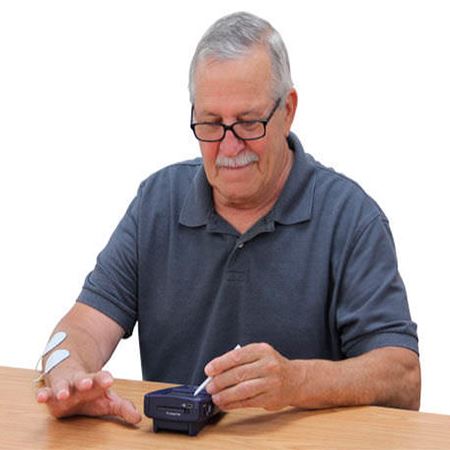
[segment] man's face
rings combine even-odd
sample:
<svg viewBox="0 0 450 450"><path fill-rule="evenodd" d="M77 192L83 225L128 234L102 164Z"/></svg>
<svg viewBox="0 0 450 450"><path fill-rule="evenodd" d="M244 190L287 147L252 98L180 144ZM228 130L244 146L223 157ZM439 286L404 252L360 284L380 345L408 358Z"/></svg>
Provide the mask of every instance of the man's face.
<svg viewBox="0 0 450 450"><path fill-rule="evenodd" d="M293 90L285 103L280 104L267 126L265 137L251 141L244 141L237 138L230 130L221 142L200 142L206 175L214 193L214 201L224 205L245 208L259 207L275 190L282 174L289 162L289 151L286 140L295 111L296 95ZM225 61L204 60L198 64L195 80L195 95L194 122L221 122L228 125L241 120L265 120L276 103L272 97L271 62L266 50L262 48L256 48L250 54L240 59Z"/></svg>

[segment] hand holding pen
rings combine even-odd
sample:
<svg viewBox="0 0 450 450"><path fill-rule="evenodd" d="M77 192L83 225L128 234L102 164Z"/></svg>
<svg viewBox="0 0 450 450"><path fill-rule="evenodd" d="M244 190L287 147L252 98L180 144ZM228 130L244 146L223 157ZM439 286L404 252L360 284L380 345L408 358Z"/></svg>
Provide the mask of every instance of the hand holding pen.
<svg viewBox="0 0 450 450"><path fill-rule="evenodd" d="M197 396L202 390L206 388L207 385L211 382L213 378L210 376L209 376L201 383L195 391L193 396ZM239 344L234 348L237 349L242 347Z"/></svg>
<svg viewBox="0 0 450 450"><path fill-rule="evenodd" d="M256 343L247 345L236 352L236 349L214 359L207 364L205 369L208 379L204 382L207 386L207 390L212 396L212 400L220 409L225 411L237 408L248 407L261 407L267 410L278 410L287 406L291 405L296 396L302 396L302 382L305 378L305 371L309 365L307 361L287 359L267 343ZM297 404L303 404L300 397Z"/></svg>

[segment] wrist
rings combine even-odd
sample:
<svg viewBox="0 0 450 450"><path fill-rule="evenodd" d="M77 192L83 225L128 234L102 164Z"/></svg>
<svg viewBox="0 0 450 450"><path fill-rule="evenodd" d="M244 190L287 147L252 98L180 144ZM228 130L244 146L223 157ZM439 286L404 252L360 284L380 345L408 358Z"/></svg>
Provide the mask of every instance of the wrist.
<svg viewBox="0 0 450 450"><path fill-rule="evenodd" d="M289 397L288 402L289 406L296 407L302 407L304 403L305 397L305 388L308 384L307 380L309 377L310 367L309 369L310 363L308 360L290 360L288 363L288 392Z"/></svg>
<svg viewBox="0 0 450 450"><path fill-rule="evenodd" d="M334 407L334 402L333 385L337 375L333 373L333 362L324 360L313 359L309 360L293 360L291 366L291 393L292 391L290 406L308 409L313 409L329 407Z"/></svg>

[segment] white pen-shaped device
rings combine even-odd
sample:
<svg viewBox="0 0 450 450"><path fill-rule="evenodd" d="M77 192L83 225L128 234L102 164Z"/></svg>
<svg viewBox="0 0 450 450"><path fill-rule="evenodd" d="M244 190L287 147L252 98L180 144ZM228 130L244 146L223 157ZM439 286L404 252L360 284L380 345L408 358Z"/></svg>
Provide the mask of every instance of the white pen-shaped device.
<svg viewBox="0 0 450 450"><path fill-rule="evenodd" d="M213 377L208 377L201 383L195 391L193 395L194 396L196 396L212 381ZM242 347L239 344L234 348L237 349Z"/></svg>

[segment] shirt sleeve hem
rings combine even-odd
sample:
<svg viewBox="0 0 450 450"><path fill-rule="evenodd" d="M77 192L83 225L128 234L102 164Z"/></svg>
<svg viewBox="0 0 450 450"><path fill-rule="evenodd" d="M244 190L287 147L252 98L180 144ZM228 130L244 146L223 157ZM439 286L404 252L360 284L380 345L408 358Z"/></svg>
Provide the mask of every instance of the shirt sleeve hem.
<svg viewBox="0 0 450 450"><path fill-rule="evenodd" d="M392 346L393 347L400 347L409 349L413 351L419 356L418 339L414 336L390 332L392 333L383 333L364 338L360 340L349 348L349 349L346 353L347 357L355 357L375 349Z"/></svg>

